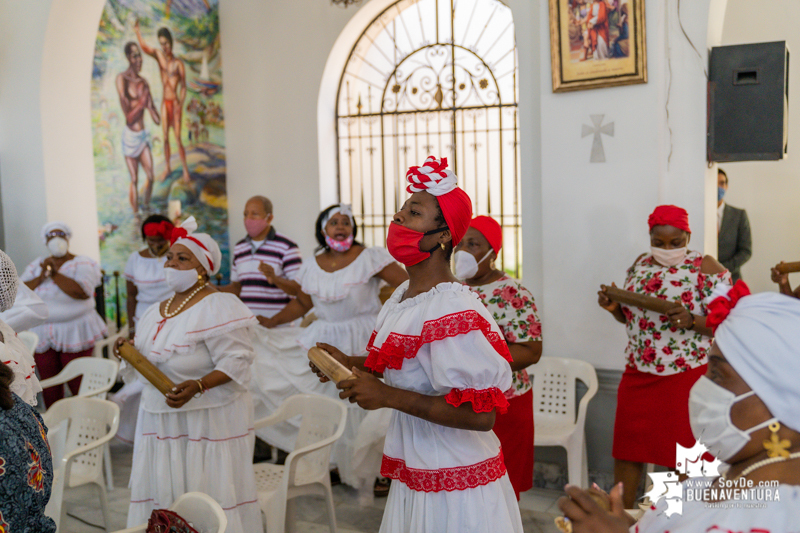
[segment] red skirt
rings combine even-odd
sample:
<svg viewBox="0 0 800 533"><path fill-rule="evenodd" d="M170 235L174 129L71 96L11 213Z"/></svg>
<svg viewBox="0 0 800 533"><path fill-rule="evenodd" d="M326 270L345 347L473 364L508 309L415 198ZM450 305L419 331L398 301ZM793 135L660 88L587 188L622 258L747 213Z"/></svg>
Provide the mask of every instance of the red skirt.
<svg viewBox="0 0 800 533"><path fill-rule="evenodd" d="M534 447L533 400L533 391L530 390L522 395L508 400L509 404L507 412L503 414L496 414L496 420L493 429L501 443L507 471L518 501L520 493L531 489L533 485Z"/></svg>
<svg viewBox="0 0 800 533"><path fill-rule="evenodd" d="M676 460L676 442L690 449L696 442L689 423L688 401L690 389L699 378L706 373L707 364L678 374L660 376L627 368L619 384L612 455L615 459L643 463L651 463L674 469Z"/></svg>

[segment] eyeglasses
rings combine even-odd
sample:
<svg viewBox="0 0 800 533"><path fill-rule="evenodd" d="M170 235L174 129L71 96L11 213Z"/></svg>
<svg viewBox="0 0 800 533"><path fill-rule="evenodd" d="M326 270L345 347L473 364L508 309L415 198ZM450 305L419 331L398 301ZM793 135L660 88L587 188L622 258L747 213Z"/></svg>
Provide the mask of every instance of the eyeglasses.
<svg viewBox="0 0 800 533"><path fill-rule="evenodd" d="M55 230L46 234L46 238L49 239L55 237L67 238L67 234L63 231L59 230Z"/></svg>

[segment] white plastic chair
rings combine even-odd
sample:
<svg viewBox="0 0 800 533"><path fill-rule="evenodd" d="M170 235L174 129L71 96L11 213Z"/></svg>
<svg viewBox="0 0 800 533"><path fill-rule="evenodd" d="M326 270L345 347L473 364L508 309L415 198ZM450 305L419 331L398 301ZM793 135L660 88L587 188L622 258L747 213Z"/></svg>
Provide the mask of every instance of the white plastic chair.
<svg viewBox="0 0 800 533"><path fill-rule="evenodd" d="M66 445L69 422L68 420L62 420L58 425L48 427L47 438L51 453L53 468L53 481L51 487L51 496L45 510L45 515L53 519L58 530L60 523L63 496L64 480L63 458L66 454Z"/></svg>
<svg viewBox="0 0 800 533"><path fill-rule="evenodd" d="M39 338L37 334L31 331L22 331L17 334L17 336L25 345L31 355L35 354L35 349L39 342Z"/></svg>
<svg viewBox="0 0 800 533"><path fill-rule="evenodd" d="M224 533L227 526L227 518L219 503L206 494L198 492L190 492L179 497L170 508L192 525L200 533ZM144 533L146 529L146 524L139 526L115 532L116 533Z"/></svg>
<svg viewBox="0 0 800 533"><path fill-rule="evenodd" d="M584 426L588 404L598 391L598 381L594 367L587 362L565 358L542 357L537 364L530 366L527 370L533 379L534 439L534 446L560 446L565 448L567 453L569 483L577 486L586 487L588 483L588 466ZM582 381L588 389L578 405L576 414L576 380Z"/></svg>
<svg viewBox="0 0 800 533"><path fill-rule="evenodd" d="M97 486L104 518L106 531L110 531L110 518L102 467L101 448L115 436L119 425L119 408L115 403L105 400L93 398L73 397L57 401L43 416L44 422L49 427L56 427L64 421L68 421L66 441L60 466L54 465L54 470L61 469L63 487L72 488L87 484L93 484ZM62 524L65 510L62 504L58 521Z"/></svg>
<svg viewBox="0 0 800 533"><path fill-rule="evenodd" d="M302 495L313 494L323 495L326 500L330 531L336 533L336 518L330 482L329 465L332 445L343 434L348 410L344 403L319 395L299 394L290 397L270 416L257 420L254 425L256 430L285 421L299 415L301 422L295 448L287 457L284 465L262 463L254 465L259 504L266 517L266 533L279 533L292 531L295 519L292 499Z"/></svg>
<svg viewBox="0 0 800 533"><path fill-rule="evenodd" d="M92 357L83 357L70 361L56 376L40 382L43 389L53 386L62 385L77 377L82 376L81 382L77 397L96 397L100 399L106 399L107 394L115 384L119 368L119 364L117 360ZM109 491L113 490L113 476L111 462L110 449L107 445L104 450L104 458L106 481L107 487Z"/></svg>
<svg viewBox="0 0 800 533"><path fill-rule="evenodd" d="M113 334L109 333L109 337L95 342L93 350L92 356L96 358L104 358L104 348L112 349L118 338L127 338L129 329L127 324L118 332Z"/></svg>

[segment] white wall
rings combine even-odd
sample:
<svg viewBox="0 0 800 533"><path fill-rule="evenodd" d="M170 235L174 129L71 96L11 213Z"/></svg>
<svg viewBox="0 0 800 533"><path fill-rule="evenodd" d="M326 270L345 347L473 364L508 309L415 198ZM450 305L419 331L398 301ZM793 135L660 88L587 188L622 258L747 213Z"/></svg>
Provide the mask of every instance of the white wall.
<svg viewBox="0 0 800 533"><path fill-rule="evenodd" d="M40 253L45 251L37 231L47 220L44 192L44 174L39 103L40 72L42 63L42 53L47 20L51 1L22 2L17 0L0 0L0 174L5 250L14 261L20 271Z"/></svg>
<svg viewBox="0 0 800 533"><path fill-rule="evenodd" d="M800 196L800 158L798 152L800 133L800 106L796 105L794 96L800 88L800 72L792 54L790 67L789 144L789 157L778 162L746 162L721 164L728 174L730 182L726 200L730 205L747 209L752 230L753 242L753 257L742 269L743 278L754 291L775 291L778 287L771 282L769 269L781 260L791 261L800 260L800 212L797 201ZM791 52L800 51L800 35L797 30L800 25L800 15L794 0L729 0L723 28L722 44L739 44L785 40ZM793 275L791 281L794 285L800 282L800 277Z"/></svg>

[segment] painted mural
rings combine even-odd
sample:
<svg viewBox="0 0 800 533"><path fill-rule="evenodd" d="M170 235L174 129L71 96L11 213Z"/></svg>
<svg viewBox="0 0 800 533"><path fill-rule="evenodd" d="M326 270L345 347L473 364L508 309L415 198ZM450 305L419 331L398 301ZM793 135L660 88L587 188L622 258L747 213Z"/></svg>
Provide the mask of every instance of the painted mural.
<svg viewBox="0 0 800 533"><path fill-rule="evenodd" d="M143 246L140 230L141 222L151 214L159 213L174 219L196 216L200 231L207 232L217 240L223 252L222 273L225 283L229 275L229 259L224 122L218 0L107 0L101 18L96 42L92 76L92 123L101 262L105 272L123 271L129 254Z"/></svg>

